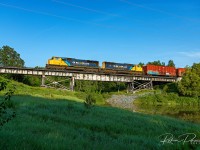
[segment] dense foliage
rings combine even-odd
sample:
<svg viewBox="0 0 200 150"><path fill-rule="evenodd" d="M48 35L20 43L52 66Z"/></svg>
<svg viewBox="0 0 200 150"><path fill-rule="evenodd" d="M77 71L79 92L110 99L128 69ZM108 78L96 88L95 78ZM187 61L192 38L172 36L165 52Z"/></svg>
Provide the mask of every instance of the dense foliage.
<svg viewBox="0 0 200 150"><path fill-rule="evenodd" d="M175 67L175 65L173 61L174 60L169 60L168 65L166 66Z"/></svg>
<svg viewBox="0 0 200 150"><path fill-rule="evenodd" d="M194 63L192 67L187 69L187 70L183 77L182 76L182 80L178 83L178 88L181 94L187 96L199 97L200 95L200 63Z"/></svg>
<svg viewBox="0 0 200 150"><path fill-rule="evenodd" d="M8 46L2 46L4 47L0 48L0 66L13 67L24 67L25 62L24 61L20 56L20 54L18 53L12 48ZM0 76L3 76L9 79L13 79L20 82L23 82L24 75L12 74L5 74Z"/></svg>
<svg viewBox="0 0 200 150"><path fill-rule="evenodd" d="M93 92L100 93L113 92L121 90L125 90L126 88L126 83L113 82L109 82L95 81L82 81L76 80L75 83L75 87L76 85L75 89L76 91L87 92Z"/></svg>
<svg viewBox="0 0 200 150"><path fill-rule="evenodd" d="M12 96L14 92L14 88L10 89L5 93L5 96L3 100L0 100L0 126L2 126L14 117L15 117L16 114L15 113L13 110L14 106L12 102L11 101L11 96ZM0 77L0 91L6 89L7 86L7 82L9 81L3 79L3 78Z"/></svg>
<svg viewBox="0 0 200 150"><path fill-rule="evenodd" d="M165 62L160 62L160 60L156 61L146 63L148 64L161 66L165 66Z"/></svg>
<svg viewBox="0 0 200 150"><path fill-rule="evenodd" d="M8 46L2 46L4 47L0 48L0 66L5 66L20 67L24 67L25 62L24 61L24 60L20 58L20 54L19 54L12 48Z"/></svg>
<svg viewBox="0 0 200 150"><path fill-rule="evenodd" d="M175 67L175 65L173 61L174 60L169 60L167 65L165 65L165 62L161 62L159 59L158 61L148 62L147 64L155 65L160 66L166 66Z"/></svg>

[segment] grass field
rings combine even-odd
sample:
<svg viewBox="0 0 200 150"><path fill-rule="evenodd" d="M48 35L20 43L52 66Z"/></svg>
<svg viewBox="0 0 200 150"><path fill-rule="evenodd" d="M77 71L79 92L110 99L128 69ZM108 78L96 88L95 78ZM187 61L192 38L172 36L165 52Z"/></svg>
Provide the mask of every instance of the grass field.
<svg viewBox="0 0 200 150"><path fill-rule="evenodd" d="M172 144L160 142L165 139L158 136L168 133L172 133L175 139L179 136L186 133L193 133L197 135L196 140L200 140L200 128L199 124L195 124L167 117L141 114L106 106L95 106L88 110L83 104L83 99L77 98L77 93L73 92L50 89L31 87L19 83L11 82L8 87L12 87L12 84L16 84L15 96L12 97L15 107L16 117L2 127L0 127L0 149L70 149L197 149L200 143L183 142L175 142Z"/></svg>
<svg viewBox="0 0 200 150"><path fill-rule="evenodd" d="M82 103L71 101L73 100L50 99L38 97L26 96L14 96L13 99L16 107L17 117L0 128L0 149L168 149L175 148L179 149L186 148L194 148L199 145L186 142L183 146L183 142L163 145L160 141L159 136L165 133L172 133L176 136L186 133L194 133L200 138L200 126L196 124L193 124L166 117L140 114L114 108L96 106L90 109L86 109Z"/></svg>
<svg viewBox="0 0 200 150"><path fill-rule="evenodd" d="M16 86L15 93L15 95L29 95L35 97L40 97L52 99L70 99L70 100L82 102L83 100L79 98L77 98L76 93L77 92L73 92L65 90L52 89L48 88L49 89L42 87L33 87L26 85L25 84L13 81L10 81L7 88L13 88L13 86ZM5 90L4 92L6 92Z"/></svg>

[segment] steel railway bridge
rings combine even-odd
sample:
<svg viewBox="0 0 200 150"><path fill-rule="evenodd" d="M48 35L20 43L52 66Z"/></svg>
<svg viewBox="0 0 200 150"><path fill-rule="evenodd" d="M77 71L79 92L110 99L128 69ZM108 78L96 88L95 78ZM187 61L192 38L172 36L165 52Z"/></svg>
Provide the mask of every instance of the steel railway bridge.
<svg viewBox="0 0 200 150"><path fill-rule="evenodd" d="M47 80L52 83L50 84L58 84L59 86L59 82L51 81L48 78L48 76L54 76L65 77L69 79L70 79L70 90L74 91L75 80L81 80L100 81L105 81L124 82L129 83L128 86L129 91L132 91L143 88L152 88L152 83L153 81L162 82L175 82L181 79L176 77L156 76L136 75L115 74L96 73L92 72L75 71L71 70L51 70L45 69L27 68L7 67L0 67L0 74L14 74L33 75L40 76L42 77L41 86L48 86L44 84L46 79ZM142 85L137 81L143 81Z"/></svg>

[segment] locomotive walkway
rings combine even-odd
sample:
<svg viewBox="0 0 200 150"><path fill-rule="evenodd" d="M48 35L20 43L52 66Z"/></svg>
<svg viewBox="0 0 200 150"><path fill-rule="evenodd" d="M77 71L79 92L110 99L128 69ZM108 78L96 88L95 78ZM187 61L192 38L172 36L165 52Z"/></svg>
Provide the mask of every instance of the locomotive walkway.
<svg viewBox="0 0 200 150"><path fill-rule="evenodd" d="M30 68L26 68L6 67L0 67L0 74L15 74L32 75L41 76L42 78L42 86L45 86L45 79L47 76L51 76L70 77L71 79L70 83L71 87L71 90L73 90L74 84L74 80L81 80L100 81L108 81L123 82L132 83L135 81L146 81L169 82L175 82L180 79L176 77L156 76L137 75L111 74L98 73L90 72L77 71L69 70L54 70L42 69Z"/></svg>

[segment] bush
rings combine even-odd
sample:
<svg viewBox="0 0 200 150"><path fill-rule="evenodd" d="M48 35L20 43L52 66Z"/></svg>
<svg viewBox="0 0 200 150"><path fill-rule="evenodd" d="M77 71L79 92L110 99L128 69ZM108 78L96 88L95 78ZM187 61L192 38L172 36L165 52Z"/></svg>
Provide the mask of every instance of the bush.
<svg viewBox="0 0 200 150"><path fill-rule="evenodd" d="M11 109L14 108L14 105L12 101L11 102L11 97L14 93L15 87L12 87L14 88L8 90L5 94L5 97L3 101L1 102L0 103L0 126L2 126L9 121L14 117L16 116L16 113ZM7 83L7 81L1 79L0 82L0 91L4 89L6 89Z"/></svg>
<svg viewBox="0 0 200 150"><path fill-rule="evenodd" d="M85 99L84 104L86 108L91 108L96 102L96 100L93 94L87 94L86 98Z"/></svg>

